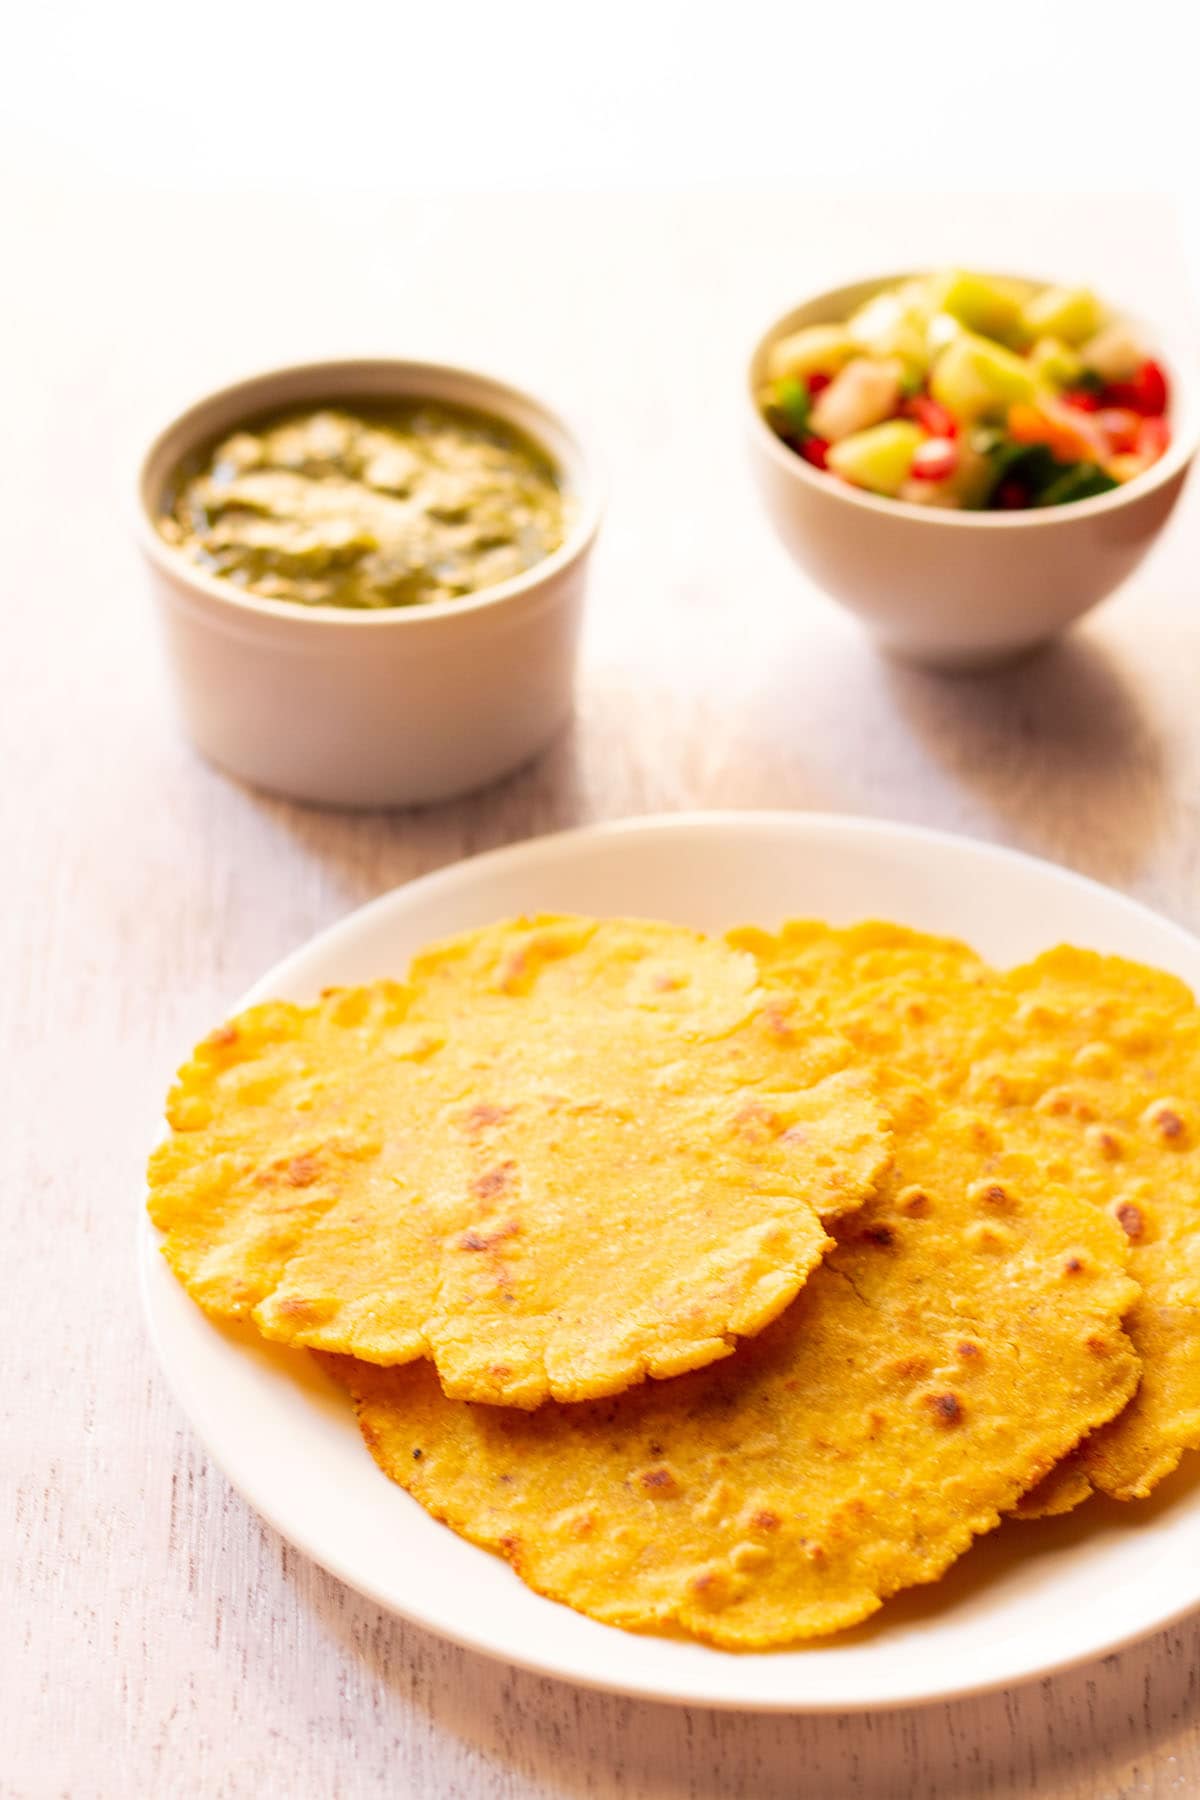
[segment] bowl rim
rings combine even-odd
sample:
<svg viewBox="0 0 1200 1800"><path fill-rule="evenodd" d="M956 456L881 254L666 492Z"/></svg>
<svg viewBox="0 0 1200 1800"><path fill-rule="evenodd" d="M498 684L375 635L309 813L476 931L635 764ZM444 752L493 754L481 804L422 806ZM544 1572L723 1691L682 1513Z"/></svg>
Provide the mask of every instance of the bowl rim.
<svg viewBox="0 0 1200 1800"><path fill-rule="evenodd" d="M597 535L604 510L605 486L597 464L572 421L532 391L463 364L388 354L310 359L261 369L200 393L173 413L155 432L136 463L133 498L134 534L144 555L160 574L234 614L291 622L298 629L374 630L427 628L498 610L537 590L585 556ZM169 439L195 428L193 440L176 453L183 455L206 435L202 422L208 414L245 396L247 415L271 408L271 387L329 381L328 399L336 399L339 380L379 375L464 385L478 394L463 402L515 424L538 442L536 428L532 432L508 411L531 411L567 448L576 478L571 489L578 510L559 548L520 574L454 600L437 600L407 607L360 609L328 604L311 605L258 595L199 568L159 533L148 488L152 471ZM380 387L381 397L402 395L399 385ZM539 443L561 471L565 459ZM345 399L368 398L368 386Z"/></svg>
<svg viewBox="0 0 1200 1800"><path fill-rule="evenodd" d="M746 368L745 394L749 404L756 443L778 466L815 491L869 512L955 530L997 530L1044 529L1107 514L1156 491L1185 469L1195 455L1200 434L1200 386L1193 371L1181 372L1182 359L1161 348L1162 334L1147 327L1134 311L1115 304L1111 309L1118 317L1145 328L1147 340L1165 363L1173 387L1188 399L1181 432L1172 416L1172 440L1165 454L1138 476L1103 494L1050 507L994 511L933 507L874 494L816 468L795 453L771 430L756 400L756 369L766 349L792 324L797 315L858 290L863 300L900 282L932 273L928 268L846 279L794 303L757 335ZM1042 277L1009 271L978 271L987 277L1024 283L1034 287L1062 285Z"/></svg>

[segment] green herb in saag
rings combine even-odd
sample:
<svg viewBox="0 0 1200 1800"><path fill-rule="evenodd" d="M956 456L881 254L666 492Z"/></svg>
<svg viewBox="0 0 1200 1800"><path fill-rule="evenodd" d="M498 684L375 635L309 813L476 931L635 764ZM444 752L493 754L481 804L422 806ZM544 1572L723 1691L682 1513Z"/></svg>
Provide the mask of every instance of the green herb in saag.
<svg viewBox="0 0 1200 1800"><path fill-rule="evenodd" d="M188 459L170 481L158 522L161 534L201 568L260 596L304 604L377 610L459 598L518 575L556 550L566 533L566 505L557 470L541 448L500 419L436 401L416 400L382 404L308 407L259 417Z"/></svg>

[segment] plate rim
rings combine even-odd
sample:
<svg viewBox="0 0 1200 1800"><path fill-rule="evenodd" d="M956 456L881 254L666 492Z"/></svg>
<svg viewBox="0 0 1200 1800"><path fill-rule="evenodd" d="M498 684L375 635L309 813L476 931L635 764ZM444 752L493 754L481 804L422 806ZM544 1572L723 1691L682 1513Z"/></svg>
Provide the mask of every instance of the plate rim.
<svg viewBox="0 0 1200 1800"><path fill-rule="evenodd" d="M753 1714L806 1715L894 1711L971 1699L1061 1674L1116 1653L1178 1623L1200 1607L1200 1590L1148 1621L1118 1631L1087 1648L934 1688L925 1683L881 1697L849 1694L754 1696L680 1690L574 1668L566 1669L533 1653L499 1645L376 1592L349 1570L340 1554L281 1520L275 1503L265 1504L213 1445L202 1398L164 1345L151 1286L152 1272L160 1269L159 1235L147 1215L144 1190L138 1200L135 1245L142 1316L162 1377L207 1456L255 1515L307 1558L386 1613L491 1661L583 1688L647 1702ZM288 981L297 964L338 951L339 943L415 894L426 899L455 884L464 869L480 872L551 856L565 845L635 835L692 832L721 834L731 829L810 829L853 837L862 834L912 845L922 843L1004 864L1017 863L1103 897L1106 903L1173 935L1190 954L1200 959L1200 937L1173 919L1116 888L1049 858L945 829L862 815L801 810L746 808L642 814L590 823L522 839L460 858L398 884L354 908L286 953L229 1007L230 1015L262 1000ZM769 1657L810 1650L801 1644L763 1653ZM165 1121L160 1120L155 1143L166 1135Z"/></svg>

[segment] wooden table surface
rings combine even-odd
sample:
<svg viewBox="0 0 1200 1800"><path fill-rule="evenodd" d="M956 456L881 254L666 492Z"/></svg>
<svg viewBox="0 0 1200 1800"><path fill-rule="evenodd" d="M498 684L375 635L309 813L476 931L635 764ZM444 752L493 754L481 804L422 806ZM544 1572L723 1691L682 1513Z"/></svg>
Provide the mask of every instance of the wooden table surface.
<svg viewBox="0 0 1200 1800"><path fill-rule="evenodd" d="M6 522L0 831L4 1130L0 1135L6 1375L0 1389L0 1792L15 1796L663 1796L1041 1796L1053 1800L1200 1793L1200 1626L1194 1621L1080 1670L984 1699L874 1716L753 1718L635 1703L511 1671L383 1615L288 1547L241 1502L195 1440L157 1370L140 1321L132 1246L143 1159L170 1071L191 1042L275 959L373 894L476 851L584 821L699 807L819 809L939 825L1059 859L1200 928L1200 615L1195 607L1200 488L1136 583L1083 630L1031 663L991 677L946 680L881 662L851 623L803 586L759 517L738 442L739 353L772 308L842 272L946 256L1089 273L1152 313L1176 306L1182 271L1166 207L994 200L985 219L958 204L728 195L295 200L246 192L163 198L160 170L140 186L51 166L11 170L10 267L35 277L8 285L0 465ZM575 724L538 763L494 790L436 810L361 817L318 812L251 793L201 764L178 735L126 523L128 457L162 409L208 383L267 361L363 348L455 356L528 381L580 410L609 459L613 498L597 560Z"/></svg>

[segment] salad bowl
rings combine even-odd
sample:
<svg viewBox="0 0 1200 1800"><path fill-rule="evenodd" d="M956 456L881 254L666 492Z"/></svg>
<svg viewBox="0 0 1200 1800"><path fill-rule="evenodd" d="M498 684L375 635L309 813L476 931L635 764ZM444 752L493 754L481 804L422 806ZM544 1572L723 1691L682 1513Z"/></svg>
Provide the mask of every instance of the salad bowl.
<svg viewBox="0 0 1200 1800"><path fill-rule="evenodd" d="M301 364L261 374L210 394L173 420L147 450L137 477L135 520L187 736L211 763L258 789L323 806L377 808L435 803L497 780L533 757L565 723L570 711L588 562L603 508L600 479L578 436L558 414L524 391L457 366L384 358ZM165 486L189 453L271 410L311 404L350 405L418 399L471 408L528 434L556 464L574 510L562 546L521 574L452 601L366 611L268 598L215 576L188 559L157 528Z"/></svg>
<svg viewBox="0 0 1200 1800"><path fill-rule="evenodd" d="M1140 474L1107 492L1064 504L1009 511L953 510L879 496L813 466L776 435L759 404L773 348L803 327L841 322L869 299L913 277L893 274L825 291L779 317L760 338L750 358L747 383L752 467L769 520L797 564L824 592L859 618L883 650L906 660L950 671L982 668L1017 658L1053 638L1118 588L1133 572L1156 541L1180 495L1198 443L1197 381L1190 347L1141 326L1136 327L1168 378L1172 395L1170 443L1162 455Z"/></svg>

